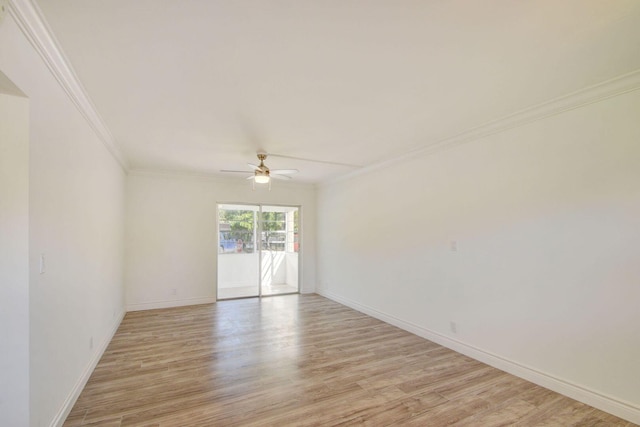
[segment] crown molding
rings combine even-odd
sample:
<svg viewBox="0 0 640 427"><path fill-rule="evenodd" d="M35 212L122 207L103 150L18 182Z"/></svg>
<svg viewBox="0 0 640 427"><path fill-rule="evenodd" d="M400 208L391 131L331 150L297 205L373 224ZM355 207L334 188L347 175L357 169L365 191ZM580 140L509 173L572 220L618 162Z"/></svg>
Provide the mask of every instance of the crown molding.
<svg viewBox="0 0 640 427"><path fill-rule="evenodd" d="M9 12L23 33L38 53L50 71L68 96L83 116L107 149L126 172L128 168L128 164L111 133L99 114L77 76L44 18L42 12L33 0L9 0Z"/></svg>
<svg viewBox="0 0 640 427"><path fill-rule="evenodd" d="M430 154L499 133L594 103L640 89L640 69L631 72L542 103L516 112L496 120L490 121L457 134L435 141L429 142L390 159L370 165L320 184L320 188L328 186L379 170L418 156Z"/></svg>
<svg viewBox="0 0 640 427"><path fill-rule="evenodd" d="M629 73L545 102L436 141L430 141L393 158L361 168L319 185L321 187L346 180L375 171L417 156L429 154L511 129L612 97L640 89L640 69ZM129 171L129 166L113 136L97 111L46 22L37 4L32 0L9 0L9 12L32 45L36 50L61 86L111 154L125 171ZM158 171L162 174L177 175L173 172ZM201 174L190 174L194 176L204 176Z"/></svg>

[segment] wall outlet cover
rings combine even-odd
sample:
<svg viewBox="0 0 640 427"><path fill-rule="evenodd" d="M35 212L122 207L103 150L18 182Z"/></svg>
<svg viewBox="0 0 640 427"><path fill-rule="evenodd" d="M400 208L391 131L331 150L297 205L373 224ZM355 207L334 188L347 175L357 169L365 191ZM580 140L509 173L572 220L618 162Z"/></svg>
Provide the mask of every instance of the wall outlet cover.
<svg viewBox="0 0 640 427"><path fill-rule="evenodd" d="M450 325L451 332L456 333L457 333L457 323L452 321L451 320Z"/></svg>

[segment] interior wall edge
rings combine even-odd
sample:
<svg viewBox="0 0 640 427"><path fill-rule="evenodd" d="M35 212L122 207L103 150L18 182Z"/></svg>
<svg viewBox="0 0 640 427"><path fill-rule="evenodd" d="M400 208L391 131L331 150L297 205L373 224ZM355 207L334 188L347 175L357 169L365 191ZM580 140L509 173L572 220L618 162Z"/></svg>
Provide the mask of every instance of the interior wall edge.
<svg viewBox="0 0 640 427"><path fill-rule="evenodd" d="M71 411L81 393L103 355L118 329L126 313L125 310L121 310L115 317L115 320L108 334L94 353L83 372L65 400L64 403L50 424L51 427L62 427L67 417Z"/></svg>
<svg viewBox="0 0 640 427"><path fill-rule="evenodd" d="M634 423L640 424L640 407L577 385L565 380L518 363L512 360L505 358L423 327L354 301L323 289L317 289L316 293L322 296L387 323L460 353L491 366L576 400Z"/></svg>
<svg viewBox="0 0 640 427"><path fill-rule="evenodd" d="M30 326L29 285L30 281L29 260L29 129L30 99L18 94L23 92L0 70L0 385L0 424L18 427L26 427L30 425L30 368L29 364L30 350L29 332Z"/></svg>
<svg viewBox="0 0 640 427"><path fill-rule="evenodd" d="M129 165L111 133L81 83L44 18L42 13L34 2L27 0L9 0L9 14L13 17L19 28L42 59L52 74L111 155L125 172L128 170Z"/></svg>

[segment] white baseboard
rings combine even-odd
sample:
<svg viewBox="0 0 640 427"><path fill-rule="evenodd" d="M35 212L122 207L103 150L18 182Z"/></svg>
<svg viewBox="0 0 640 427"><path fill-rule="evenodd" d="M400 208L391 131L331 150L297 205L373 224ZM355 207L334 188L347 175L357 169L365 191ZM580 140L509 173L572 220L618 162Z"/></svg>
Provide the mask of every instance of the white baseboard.
<svg viewBox="0 0 640 427"><path fill-rule="evenodd" d="M216 298L212 296L210 297L200 297L175 300L156 301L143 303L126 304L126 312L166 308L178 307L192 305L216 303Z"/></svg>
<svg viewBox="0 0 640 427"><path fill-rule="evenodd" d="M316 293L344 305L446 347L496 368L591 406L619 417L636 424L640 424L640 407L631 403L620 400L545 373L530 367L451 338L447 336L411 323L327 291L323 289L317 289Z"/></svg>
<svg viewBox="0 0 640 427"><path fill-rule="evenodd" d="M116 332L125 315L125 311L123 310L116 315L110 331L97 348L82 374L76 383L71 392L65 400L61 408L49 426L53 427L61 427L69 414L101 358Z"/></svg>

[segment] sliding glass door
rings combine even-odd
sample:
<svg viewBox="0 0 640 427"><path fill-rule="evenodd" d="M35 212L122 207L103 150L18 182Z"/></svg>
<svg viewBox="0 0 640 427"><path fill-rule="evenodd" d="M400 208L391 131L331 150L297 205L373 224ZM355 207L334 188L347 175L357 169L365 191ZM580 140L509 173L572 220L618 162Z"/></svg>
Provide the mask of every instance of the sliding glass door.
<svg viewBox="0 0 640 427"><path fill-rule="evenodd" d="M272 295L298 292L299 288L298 280L299 250L298 207L263 206L260 215L261 241L261 295Z"/></svg>
<svg viewBox="0 0 640 427"><path fill-rule="evenodd" d="M286 294L299 292L299 253L300 247L299 208L292 206L218 204L218 274L217 291L218 299L228 299Z"/></svg>

